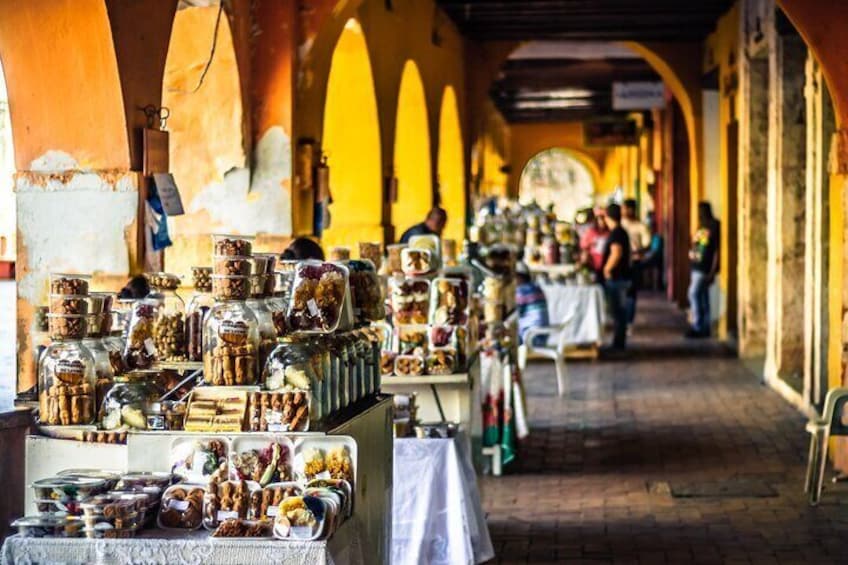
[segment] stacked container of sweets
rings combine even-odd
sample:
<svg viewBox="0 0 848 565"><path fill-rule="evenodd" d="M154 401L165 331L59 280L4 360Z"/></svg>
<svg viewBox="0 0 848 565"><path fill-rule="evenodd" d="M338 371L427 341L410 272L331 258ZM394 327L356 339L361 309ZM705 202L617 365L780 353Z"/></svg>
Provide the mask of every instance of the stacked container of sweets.
<svg viewBox="0 0 848 565"><path fill-rule="evenodd" d="M393 338L383 349L381 357L381 371L383 375L417 376L426 374L443 375L465 371L468 359L469 337L469 285L467 276L458 268L439 274L443 249L437 236L418 236L411 239L409 246L388 245L387 269L392 275L389 285ZM450 244L447 248L449 254L456 250Z"/></svg>
<svg viewBox="0 0 848 565"><path fill-rule="evenodd" d="M45 350L39 360L39 419L42 425L85 425L94 423L96 408L95 389L96 379L94 355L81 342L85 338L91 303L89 292L90 277L70 274L51 274L50 279L49 311L47 315L49 336L52 342ZM102 314L102 300L99 311L92 314Z"/></svg>

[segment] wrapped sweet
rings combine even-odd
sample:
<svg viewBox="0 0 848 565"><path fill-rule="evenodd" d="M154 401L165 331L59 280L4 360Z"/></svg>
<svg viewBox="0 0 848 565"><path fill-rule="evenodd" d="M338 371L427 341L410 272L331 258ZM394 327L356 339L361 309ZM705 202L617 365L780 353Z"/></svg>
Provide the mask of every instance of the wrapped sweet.
<svg viewBox="0 0 848 565"><path fill-rule="evenodd" d="M152 296L159 298L160 302L153 325L153 337L157 360L162 361L183 361L187 360L186 353L185 304L175 291L180 286L180 279L175 275L164 273L154 273L146 275L151 287Z"/></svg>
<svg viewBox="0 0 848 565"><path fill-rule="evenodd" d="M409 276L416 276L428 274L434 270L436 266L432 254L429 250L421 249L406 248L401 251L401 269L403 273Z"/></svg>
<svg viewBox="0 0 848 565"><path fill-rule="evenodd" d="M430 314L430 320L431 324L450 325L464 324L468 321L468 284L465 280L456 278L436 278L431 285L432 295Z"/></svg>
<svg viewBox="0 0 848 565"><path fill-rule="evenodd" d="M359 256L361 260L367 260L371 261L377 271L381 270L383 259L382 245L378 242L359 242Z"/></svg>
<svg viewBox="0 0 848 565"><path fill-rule="evenodd" d="M336 264L310 260L298 264L294 281L287 321L288 329L298 332L332 333L339 325L348 285L348 268Z"/></svg>
<svg viewBox="0 0 848 565"><path fill-rule="evenodd" d="M154 325L156 321L158 309L161 303L159 299L153 298L147 298L133 303L129 325L127 329L126 340L123 356L124 365L129 369L142 369L149 368L156 359L157 350L154 338Z"/></svg>
<svg viewBox="0 0 848 565"><path fill-rule="evenodd" d="M380 359L381 373L383 375L392 375L394 371L394 367L396 356L397 354L392 351L382 350Z"/></svg>
<svg viewBox="0 0 848 565"><path fill-rule="evenodd" d="M386 246L387 253L386 262L386 272L390 275L397 273L402 272L402 251L409 246L406 244L391 244Z"/></svg>
<svg viewBox="0 0 848 565"><path fill-rule="evenodd" d="M429 375L448 375L454 373L456 368L456 350L451 347L444 347L431 350L426 357L426 370Z"/></svg>
<svg viewBox="0 0 848 565"><path fill-rule="evenodd" d="M419 376L424 374L425 370L425 361L423 356L419 355L397 355L395 362L394 371L397 376Z"/></svg>
<svg viewBox="0 0 848 565"><path fill-rule="evenodd" d="M399 325L396 329L396 352L402 355L418 354L422 354L426 353L428 342L428 329L426 325Z"/></svg>
<svg viewBox="0 0 848 565"><path fill-rule="evenodd" d="M353 303L354 315L357 321L361 323L384 320L386 316L385 307L380 280L373 265L369 261L357 260L353 260L346 262L349 272L349 281Z"/></svg>
<svg viewBox="0 0 848 565"><path fill-rule="evenodd" d="M406 279L394 278L391 282L391 303L393 319L396 324L422 324L427 323L430 300L430 281L419 278L412 278Z"/></svg>

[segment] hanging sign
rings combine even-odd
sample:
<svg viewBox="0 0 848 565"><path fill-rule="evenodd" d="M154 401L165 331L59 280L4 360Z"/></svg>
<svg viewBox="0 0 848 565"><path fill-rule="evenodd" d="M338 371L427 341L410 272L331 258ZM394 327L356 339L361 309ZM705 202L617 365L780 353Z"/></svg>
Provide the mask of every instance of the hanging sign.
<svg viewBox="0 0 848 565"><path fill-rule="evenodd" d="M167 216L172 216L183 215L184 211L179 191L176 185L173 175L169 173L153 173L154 183L163 209Z"/></svg>
<svg viewBox="0 0 848 565"><path fill-rule="evenodd" d="M660 81L658 82L613 82L612 91L612 105L614 110L646 110L662 108L665 106L664 83Z"/></svg>

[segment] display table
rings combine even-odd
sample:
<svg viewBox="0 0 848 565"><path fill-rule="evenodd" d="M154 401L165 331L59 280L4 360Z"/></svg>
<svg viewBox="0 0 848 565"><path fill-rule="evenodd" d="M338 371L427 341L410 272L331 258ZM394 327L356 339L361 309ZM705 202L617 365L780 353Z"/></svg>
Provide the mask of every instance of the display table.
<svg viewBox="0 0 848 565"><path fill-rule="evenodd" d="M391 398L383 396L363 399L340 414L338 421L329 422L325 432L310 432L299 434L285 434L296 443L299 437L330 435L351 436L356 442L359 455L354 497L354 514L347 522L349 543L338 539L341 529L327 542L305 542L316 547L314 551L325 554L324 560L308 561L280 559L261 548L275 542L254 542L200 539L192 541L209 551L219 551L216 546L241 544L266 556L260 559L241 559L221 563L260 562L264 559L283 563L342 562L352 544L361 547L363 563L382 563L387 561L390 550L391 523L392 453L392 431ZM168 455L171 442L178 436L192 435L184 432L167 433L129 433L126 445L101 444L34 436L28 436L26 446L26 484L51 476L63 469L96 467L107 470L169 471ZM23 545L30 551L49 551L56 544L78 544L82 557L89 551L106 551L115 543L150 543L152 548L161 543L163 531L147 530L142 538L126 540L79 540L10 538L12 546ZM32 489L26 489L27 515L35 511ZM280 547L293 542L285 541L267 547L268 551L284 551ZM224 438L240 434L217 434ZM16 550L4 548L4 555ZM205 565L213 561L195 560ZM170 545L183 542L171 539ZM97 549L102 545L109 546L105 549Z"/></svg>
<svg viewBox="0 0 848 565"><path fill-rule="evenodd" d="M442 564L453 565L480 563L494 558L494 551L481 505L475 474L466 446L467 442L461 433L454 439L396 439L394 445L394 475L404 479L395 482L393 496L392 565Z"/></svg>
<svg viewBox="0 0 848 565"><path fill-rule="evenodd" d="M545 275L552 278L561 277L569 277L577 271L578 265L571 263L573 264L562 264L550 265L534 264L529 266L530 273L534 275Z"/></svg>
<svg viewBox="0 0 848 565"><path fill-rule="evenodd" d="M206 530L189 533L154 530L142 531L137 538L104 540L53 538L24 538L16 535L7 539L3 545L0 563L7 565L23 563L37 563L41 565L87 564L132 565L138 563L172 565L239 565L247 563L269 563L291 565L354 565L364 563L359 539L351 523L347 521L329 541L305 542L301 541L216 539L210 538Z"/></svg>
<svg viewBox="0 0 848 565"><path fill-rule="evenodd" d="M547 283L541 283L541 287L546 297L548 306L550 325L560 324L571 317L572 321L565 330L568 334L567 342L575 346L590 346L594 352L603 339L603 330L605 322L605 302L603 288L599 285L586 285Z"/></svg>

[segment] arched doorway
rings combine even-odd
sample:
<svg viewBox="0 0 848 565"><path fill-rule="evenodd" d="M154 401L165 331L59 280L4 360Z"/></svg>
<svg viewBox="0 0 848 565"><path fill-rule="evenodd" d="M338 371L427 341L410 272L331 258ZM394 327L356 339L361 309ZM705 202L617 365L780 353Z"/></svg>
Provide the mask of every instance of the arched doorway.
<svg viewBox="0 0 848 565"><path fill-rule="evenodd" d="M567 150L560 148L551 148L538 153L527 162L522 171L519 183L519 199L524 205L534 201L543 208L553 205L554 212L560 219L571 221L578 210L592 206L597 188L592 173L584 163Z"/></svg>
<svg viewBox="0 0 848 565"><path fill-rule="evenodd" d="M323 122L322 149L327 156L331 170L330 181L333 203L330 208L331 223L321 236L326 247L358 241L382 241L383 235L381 222L382 208L380 137L377 107L371 64L362 28L356 20L350 19L346 24L333 52L329 74Z"/></svg>
<svg viewBox="0 0 848 565"><path fill-rule="evenodd" d="M417 65L411 60L407 60L403 70L399 89L394 150L394 169L398 187L397 199L392 208L392 221L397 237L411 226L423 221L433 202L430 157L430 139L428 127L428 116L423 83Z"/></svg>
<svg viewBox="0 0 848 565"><path fill-rule="evenodd" d="M465 228L466 204L464 156L463 141L455 91L452 86L446 86L443 93L440 113L438 159L438 171L441 205L448 213L448 222L444 231L444 237L461 241L464 237Z"/></svg>

